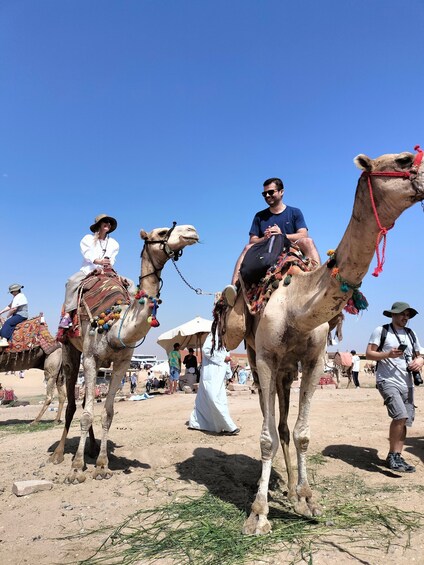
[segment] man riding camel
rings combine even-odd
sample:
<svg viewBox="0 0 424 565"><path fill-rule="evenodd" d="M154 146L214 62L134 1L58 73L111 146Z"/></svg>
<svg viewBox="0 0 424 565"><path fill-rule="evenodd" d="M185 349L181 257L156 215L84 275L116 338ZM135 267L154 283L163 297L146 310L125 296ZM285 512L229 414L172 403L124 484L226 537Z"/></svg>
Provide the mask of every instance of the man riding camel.
<svg viewBox="0 0 424 565"><path fill-rule="evenodd" d="M237 295L236 281L238 281L240 268L246 252L255 244L265 241L275 235L282 234L291 242L297 245L303 254L320 265L320 257L312 239L308 237L308 230L301 210L283 203L284 187L282 180L278 178L269 178L263 184L262 195L269 207L255 214L249 233L250 239L238 259L235 266L232 279L232 284L225 287L223 294L229 306L234 306Z"/></svg>

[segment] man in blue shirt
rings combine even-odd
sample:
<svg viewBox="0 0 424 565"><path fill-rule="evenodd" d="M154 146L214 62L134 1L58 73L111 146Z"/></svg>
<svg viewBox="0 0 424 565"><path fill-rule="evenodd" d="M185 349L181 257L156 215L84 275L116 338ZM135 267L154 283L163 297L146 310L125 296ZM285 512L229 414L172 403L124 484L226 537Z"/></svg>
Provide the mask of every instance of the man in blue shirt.
<svg viewBox="0 0 424 565"><path fill-rule="evenodd" d="M312 239L308 237L308 230L302 213L300 209L289 206L283 203L284 187L283 182L278 178L271 178L266 180L263 184L264 189L262 195L269 207L257 213L254 218L249 233L250 237L249 242L243 250L236 263L232 279L232 284L228 286L224 289L224 295L229 305L233 306L237 296L237 290L235 285L239 277L239 273L240 267L247 250L255 244L263 241L277 234L284 234L289 240L297 245L304 255L315 261L318 266L320 263L320 258L318 252Z"/></svg>

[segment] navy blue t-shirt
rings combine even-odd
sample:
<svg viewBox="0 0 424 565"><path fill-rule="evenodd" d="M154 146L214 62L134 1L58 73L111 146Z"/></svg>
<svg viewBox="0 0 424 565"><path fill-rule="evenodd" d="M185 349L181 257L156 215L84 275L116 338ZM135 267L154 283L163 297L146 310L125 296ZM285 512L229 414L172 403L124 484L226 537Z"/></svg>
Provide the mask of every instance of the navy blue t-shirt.
<svg viewBox="0 0 424 565"><path fill-rule="evenodd" d="M249 233L252 236L263 237L266 229L275 224L279 226L282 233L286 235L295 233L302 228L307 228L302 212L298 208L292 207L287 205L285 209L280 214L273 214L268 208L257 213L254 218Z"/></svg>

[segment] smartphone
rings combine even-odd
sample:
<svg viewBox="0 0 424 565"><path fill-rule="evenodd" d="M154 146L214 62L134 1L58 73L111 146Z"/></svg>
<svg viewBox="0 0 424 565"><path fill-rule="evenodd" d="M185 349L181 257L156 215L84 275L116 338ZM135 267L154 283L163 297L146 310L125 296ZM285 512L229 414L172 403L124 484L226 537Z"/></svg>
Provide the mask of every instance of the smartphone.
<svg viewBox="0 0 424 565"><path fill-rule="evenodd" d="M407 349L407 344L400 344L398 347L399 350L403 352Z"/></svg>

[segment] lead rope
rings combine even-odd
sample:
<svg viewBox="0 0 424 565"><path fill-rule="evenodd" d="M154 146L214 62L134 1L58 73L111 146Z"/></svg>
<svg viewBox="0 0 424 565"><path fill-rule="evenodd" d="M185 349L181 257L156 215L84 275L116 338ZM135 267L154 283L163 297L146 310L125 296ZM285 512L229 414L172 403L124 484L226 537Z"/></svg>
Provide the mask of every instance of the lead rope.
<svg viewBox="0 0 424 565"><path fill-rule="evenodd" d="M172 261L175 268L181 278L186 285L191 289L198 295L207 295L214 296L215 293L207 292L199 288L195 288L191 285L188 282L184 277L181 272L177 266L174 258L172 256Z"/></svg>

